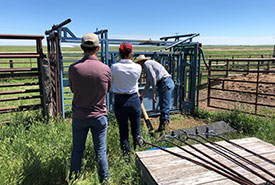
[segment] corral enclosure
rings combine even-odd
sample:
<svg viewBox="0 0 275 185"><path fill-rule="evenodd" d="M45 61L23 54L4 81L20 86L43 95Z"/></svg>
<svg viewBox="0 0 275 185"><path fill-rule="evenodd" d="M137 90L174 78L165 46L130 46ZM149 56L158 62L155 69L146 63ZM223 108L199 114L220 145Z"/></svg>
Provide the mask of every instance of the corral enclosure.
<svg viewBox="0 0 275 185"><path fill-rule="evenodd" d="M160 40L152 40L110 39L108 37L108 30L100 30L95 32L99 37L100 46L101 49L97 56L102 62L111 67L111 65L119 60L119 54L117 50L115 51L111 50L111 45L117 46L121 43L126 41L131 43L134 47L134 57L143 54L161 63L172 76L175 84L175 88L173 94L171 112L182 112L180 111L192 112L195 108L195 99L197 81L196 77L197 69L200 64L199 43L191 40L200 34L195 33L165 37L160 38ZM72 92L70 90L68 86L68 71L69 65L77 61L82 57L82 53L72 52L67 52L62 50L62 44L81 44L81 37L77 37L69 28L60 26L71 20L66 20L66 21L46 32L47 34L47 40L49 64L52 94L52 100L55 114L60 114L63 118L66 117L65 113L71 111ZM152 101L151 91L143 99L144 106L151 115L160 115L158 101L156 103ZM111 90L107 96L107 107L110 112L113 108L114 96ZM142 91L145 85L145 80L144 75L142 75L139 82L139 90Z"/></svg>
<svg viewBox="0 0 275 185"><path fill-rule="evenodd" d="M1 83L2 84L1 91L1 108L8 107L13 108L13 107L36 104L37 105L41 104L41 98L39 90L34 90L39 88L38 78L34 78L34 76L29 76L31 75L35 75L37 69L37 59L33 58L2 58L1 61L2 74ZM207 63L208 64L210 59L213 59L214 56L225 57L230 59L242 57L242 53L246 53L244 57L256 57L258 58L272 56L273 46L266 47L257 46L251 47L246 47L244 46L240 49L233 46L221 46L223 47L203 46ZM236 90L256 92L255 83L233 82L227 80L256 81L258 76L254 73L249 74L246 72L237 72L242 75L237 75L231 71L226 78L226 72L222 72L222 76L217 76L222 78L224 82L217 86L213 86L213 88L220 88ZM212 90L213 94L213 97L234 97L237 103L216 100L211 102L211 106L216 107L214 106L225 108L239 108L243 110L243 108L251 107L250 112L255 113L255 106L251 105L247 106L237 101L246 101L255 103L255 95L250 93L231 92L218 90ZM259 81L267 82L267 84L259 84L259 96L258 103L261 104L274 105L274 84L273 86L274 78L274 72L266 73L266 72L259 75ZM27 53L27 54L36 52L36 47L30 46L1 46L1 53ZM82 57L80 47L76 45L69 47L65 45L62 50L69 54L63 59L68 60L73 57L75 61ZM208 71L202 61L201 67L202 77L202 83L207 82ZM271 60L270 62L264 60L261 64L261 69L268 69L273 70L274 66ZM13 73L26 73L21 71L23 68L32 70L29 75L26 77L19 76ZM271 107L267 106L259 106L259 109L266 111L270 115L274 114ZM207 93L204 89L200 91L201 100L207 98ZM10 82L18 84L22 83L25 85L21 87L16 86L9 87ZM71 95L65 95L67 105L71 103ZM12 112L7 114L1 114L2 120L6 118L10 119L9 115L13 114ZM242 66L242 70L247 70L248 62L243 62ZM201 101L198 105L205 108L207 106L205 102ZM64 60L64 71L67 71L66 67L73 61L67 63ZM136 47L136 50L141 51L145 49L142 47ZM256 69L255 62L249 67ZM111 45L110 49L116 51L118 47L112 47ZM22 92L12 94L14 90L19 90ZM11 101L12 97L19 100ZM10 94L5 94L4 91L9 91ZM214 51L218 51L218 54L214 55ZM223 62L224 67L226 68L226 62ZM218 62L213 62L214 67ZM268 95L262 95L261 93L264 93ZM238 65L236 61L234 65ZM43 51L46 51L45 46ZM222 51L225 54L221 54ZM212 76L216 76L213 73ZM69 55L71 52L72 56ZM254 53L259 53L258 55Z"/></svg>
<svg viewBox="0 0 275 185"><path fill-rule="evenodd" d="M31 53L36 51L34 47L10 47L13 49L17 52L17 51L22 50L19 52L24 52ZM64 47L61 49L67 53L81 53L81 51L79 47L77 46L75 47ZM168 156L170 154L165 154L165 155L171 163L174 164L177 162L182 163L187 163L189 164L185 166L188 167L190 163L184 160L176 159L176 160L171 162L172 161L168 158L173 158L174 160L174 157ZM229 73L228 77L223 77L219 76L219 77L227 79L231 79L244 77L248 77L250 76L249 74L243 75L235 75L231 76ZM68 137L69 134L68 133L72 130L67 129L69 130L67 134L66 132L66 135L61 135L63 134L59 129L58 133L58 136L63 138ZM39 136L39 138L36 139L38 140L40 141L44 144L40 147L43 149L45 149L45 145L47 145L42 138L44 137ZM54 181L59 183L60 181L62 184L63 180L65 183L65 177L62 176L64 179L53 177ZM8 60L2 58L3 62L6 62L6 66L2 68L10 68L9 62L9 58ZM166 162L165 161L158 158L154 158L155 161L159 160L163 162L158 164L165 166L169 166L164 164ZM208 51L209 46L204 46L203 48L207 58L208 53L207 49ZM0 82L3 83L10 83L14 81L11 79L7 79ZM112 163L109 168L115 171L119 171L117 169L117 165L111 167ZM10 117L8 114L0 114L1 118L5 118ZM207 96L207 89L204 89L200 91L200 94L203 94L205 91L206 98ZM59 145L57 146L63 146L65 149L65 145L67 144L61 145L64 143L62 139L62 143L58 143ZM28 139L30 142L30 143L27 143L31 145L34 143L31 143L32 142L37 138L34 138L34 140ZM43 136L47 132L48 128L45 128L45 130L43 130ZM25 67L29 67L34 64L27 63ZM9 101L7 102L2 102L4 106L7 106L7 103L11 102ZM118 178L115 173L112 178L116 179ZM57 154L56 153L52 152L51 157L52 157ZM127 167L129 167L129 163L128 165L122 167L128 170ZM255 76L253 76L248 80L254 80ZM216 175L211 172L209 172L213 175L210 176L216 177ZM32 88L32 86L28 86L25 88L30 89ZM55 144L53 140L53 143L50 143L50 145L54 146L56 143ZM59 161L58 162L59 165L59 162L61 167L63 163ZM209 176L210 175L206 175L208 179L212 180L211 179ZM83 55L79 54L78 58L81 58L82 56ZM234 51L235 53L239 53L240 51L236 50L238 51ZM9 92L9 88L8 88L4 90ZM53 149L54 152L56 148L55 147L49 149ZM4 48L9 50L9 47L4 46L6 47ZM1 99L6 97L1 95ZM31 61L34 60L33 62L37 62L35 61L37 60L31 59ZM205 102L200 102L200 106L201 105ZM63 151L58 148L56 149L59 151ZM43 48L43 51L46 51L46 48ZM205 68L202 64L201 70L203 70L203 66ZM202 81L207 79L208 78L203 78ZM40 99L36 99L38 100L38 103L40 103ZM29 178L33 177L31 173ZM168 179L170 176L167 175L166 178ZM270 52L270 50L268 50L264 52ZM31 78L30 81L31 82L34 78ZM17 88L13 90L19 90L19 88ZM174 168L172 166L172 169L177 169L176 167ZM171 174L171 178L173 178L173 174ZM189 121L185 120L184 120L185 123ZM180 181L179 179L174 179L175 181L179 180ZM114 50L115 52L117 48L114 48ZM215 88L217 87L213 86L211 87ZM68 100L69 103L72 100ZM260 78L262 78L261 75L262 75L261 73ZM19 81L15 83L20 83ZM222 86L222 84L221 84L218 86ZM228 105L228 103L226 103L224 104ZM208 174L209 173L207 172L204 173ZM227 87L230 88L230 85ZM208 61L207 59L207 63L208 65ZM29 113L31 114L31 110ZM265 68L267 67L262 66ZM48 156L45 157L49 158ZM37 172L41 172L41 169L40 171ZM191 178L194 177L193 175ZM13 66L16 67L16 65ZM263 78L266 79L266 77ZM214 110L219 110L217 109L216 109ZM173 120L171 121L176 121L174 120ZM257 146L255 145L254 145L252 146ZM64 155L63 152L62 155ZM150 160L149 157L148 160ZM33 161L31 160L30 160L28 161ZM28 177L27 174L26 177ZM161 175L159 176L164 176L162 175ZM3 51L2 49L1 52ZM224 72L223 75L225 74ZM235 84L237 83L236 81ZM182 119L181 122L183 121ZM90 171L89 174L91 173ZM161 171L160 174L162 173ZM174 175L176 174L175 172Z"/></svg>
<svg viewBox="0 0 275 185"><path fill-rule="evenodd" d="M0 35L0 39L19 40L29 40L33 41L34 47L24 47L20 48L12 46L8 47L1 46L0 57L0 66L1 64L0 75L1 82L0 86L1 90L0 95L1 95L0 102L0 114L8 113L8 115L12 114L13 112L17 112L30 110L34 110L42 108L43 96L42 80L43 80L41 69L42 60L45 56L42 49L42 40L44 36L26 35ZM5 116L6 121L12 119L6 115Z"/></svg>

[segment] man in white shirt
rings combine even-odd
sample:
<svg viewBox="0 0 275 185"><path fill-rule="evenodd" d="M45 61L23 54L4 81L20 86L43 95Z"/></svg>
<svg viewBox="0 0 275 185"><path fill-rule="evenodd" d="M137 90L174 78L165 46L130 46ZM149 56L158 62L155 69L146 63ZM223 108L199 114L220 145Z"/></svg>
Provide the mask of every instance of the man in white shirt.
<svg viewBox="0 0 275 185"><path fill-rule="evenodd" d="M128 118L130 119L131 127L131 131L134 143L134 149L137 144L137 139L140 134L141 105L140 100L138 94L138 81L140 77L142 69L141 66L133 62L131 59L133 55L133 48L131 44L127 42L120 43L119 53L121 60L111 66L112 89L115 95L115 99L114 108L115 113L119 127L120 135L120 143L122 151L124 156L129 156L130 149L128 123Z"/></svg>

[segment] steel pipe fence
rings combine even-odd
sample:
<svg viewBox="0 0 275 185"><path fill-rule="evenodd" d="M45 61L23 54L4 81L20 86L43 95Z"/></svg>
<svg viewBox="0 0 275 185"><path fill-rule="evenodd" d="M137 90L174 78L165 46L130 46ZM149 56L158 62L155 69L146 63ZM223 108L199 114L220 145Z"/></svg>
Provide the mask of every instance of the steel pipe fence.
<svg viewBox="0 0 275 185"><path fill-rule="evenodd" d="M31 40L35 41L35 52L31 53L15 53L11 52L7 53L0 53L0 90L0 105L0 114L33 110L35 110L43 107L43 89L42 80L41 69L42 62L45 57L43 53L42 46L42 40L45 36L37 35L20 35L0 34L0 39L19 40ZM5 115L1 121L4 122L8 122L9 116ZM21 83L22 79L29 82L26 82Z"/></svg>
<svg viewBox="0 0 275 185"><path fill-rule="evenodd" d="M163 65L172 76L175 83L174 96L173 96L171 112L192 111L194 110L196 102L196 89L197 83L196 79L197 67L200 63L198 55L199 46L199 42L192 42L193 38L199 35L199 33L164 37L159 40L154 40L108 39L108 30L98 30L94 33L99 36L99 40L101 47L98 57L102 62L110 66L119 60L118 51L113 51L113 48L117 48L120 43L127 41L131 43L134 47L134 57L143 54L157 61ZM57 70L55 75L51 75L55 77L55 90L56 102L55 106L58 106L55 111L62 115L62 117L66 117L66 112L71 112L71 104L73 96L68 86L68 71L69 65L81 59L83 55L79 49L77 53L71 52L66 52L62 46L64 44L81 44L81 38L76 36L70 29L63 26L70 21L67 20L59 25L54 25L52 29L46 32L48 36L46 40L55 39L55 42L48 43L48 53L51 63L57 67L52 67L51 71ZM151 97L151 91L149 91L143 102L147 111L148 111L151 116L160 114L159 109L158 102L154 103ZM108 110L113 111L113 94L111 91L107 96L107 104ZM139 88L141 92L145 85L144 73L139 82ZM138 50L141 46L144 51ZM174 42L170 40L174 38ZM180 38L186 38L183 40Z"/></svg>
<svg viewBox="0 0 275 185"><path fill-rule="evenodd" d="M266 99L273 100L274 94L271 89L275 89L275 82L266 80L264 75L271 74L275 74L275 58L241 59L225 59L218 58L214 59L209 59L208 84L208 92L207 103L209 107L217 108L227 110L235 110L238 103L253 106L249 108L241 110L241 112L257 114L258 115L263 115L258 108L262 107L268 107L274 109L275 105L274 101L266 101ZM244 78L248 75L253 75L253 77L248 78L244 79L238 79L237 76L242 76ZM212 86L210 85L215 82L219 82L220 85ZM234 84L238 84L239 87L233 88ZM270 89L270 92L262 88ZM254 109L253 113L250 111Z"/></svg>

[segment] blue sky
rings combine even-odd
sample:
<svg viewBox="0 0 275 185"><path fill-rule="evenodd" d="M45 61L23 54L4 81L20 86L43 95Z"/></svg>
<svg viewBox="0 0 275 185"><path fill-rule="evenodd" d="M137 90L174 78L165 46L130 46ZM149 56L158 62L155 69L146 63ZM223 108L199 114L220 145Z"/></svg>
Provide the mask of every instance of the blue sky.
<svg viewBox="0 0 275 185"><path fill-rule="evenodd" d="M50 29L53 24L57 24L70 17L72 22L67 25L76 35L80 37L87 32L92 32L97 29L109 29L109 38L120 39L118 38L139 39L151 39L156 40L163 36L168 36L177 34L196 33L200 33L200 36L196 39L204 44L240 44L244 45L263 44L275 44L275 0L198 0L194 1L188 0L138 0L134 1L128 0L82 0L74 1L52 0L43 1L35 0L0 0L0 34L19 34L44 35L45 30Z"/></svg>

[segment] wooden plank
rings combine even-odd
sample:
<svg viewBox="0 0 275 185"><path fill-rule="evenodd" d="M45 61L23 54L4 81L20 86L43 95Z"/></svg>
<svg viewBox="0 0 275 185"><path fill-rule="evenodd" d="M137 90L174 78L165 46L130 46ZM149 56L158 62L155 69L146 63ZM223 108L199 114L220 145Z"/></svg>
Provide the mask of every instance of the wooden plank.
<svg viewBox="0 0 275 185"><path fill-rule="evenodd" d="M158 184L216 184L214 185L223 184L238 184L214 172L206 169L188 161L179 158L161 150L152 150L150 151L137 152L137 160L141 162L136 164L141 166L139 168L142 172L142 177L147 184L153 180ZM232 140L232 141L269 159L275 162L275 147L271 144L262 141L256 138L245 138L243 139ZM208 149L200 144L196 144L195 147L211 156L212 157L222 162L227 166L240 173L254 182L260 184L264 182L263 180L252 174L228 160ZM224 141L217 142L217 143L227 148L252 161L262 167L275 174L275 166L259 158ZM201 162L200 160L195 158L191 155L178 148L173 147L168 149L169 150ZM260 174L269 179L275 180L271 177L260 170L249 165L246 165ZM200 156L205 159L208 159L186 145L182 147Z"/></svg>

